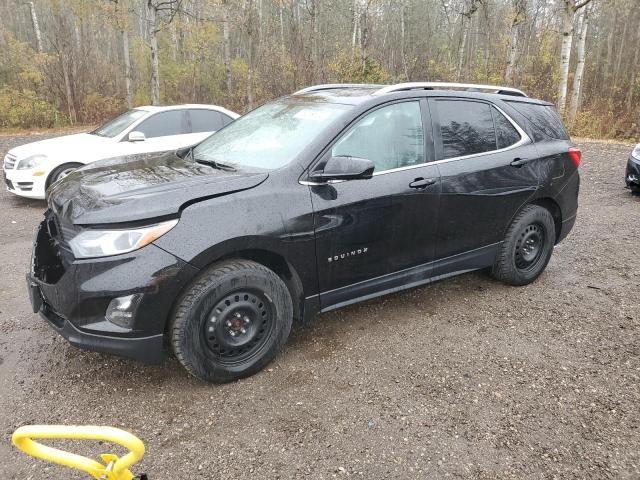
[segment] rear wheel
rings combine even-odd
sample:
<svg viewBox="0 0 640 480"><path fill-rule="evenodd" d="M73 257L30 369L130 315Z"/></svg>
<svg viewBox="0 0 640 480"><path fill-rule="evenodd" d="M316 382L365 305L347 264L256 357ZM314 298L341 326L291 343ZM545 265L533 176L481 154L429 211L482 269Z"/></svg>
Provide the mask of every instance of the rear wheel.
<svg viewBox="0 0 640 480"><path fill-rule="evenodd" d="M233 260L215 265L201 275L179 300L172 320L170 333L173 350L180 363L194 376L203 380L218 383L230 381L251 375L263 368L272 360L287 340L291 328L293 313L292 300L285 284L273 271L255 262L243 260Z"/></svg>
<svg viewBox="0 0 640 480"><path fill-rule="evenodd" d="M492 270L492 275L497 279L511 285L526 285L536 280L546 267L552 254L556 237L554 220L550 212L545 208L535 205L528 205L517 214L508 229Z"/></svg>

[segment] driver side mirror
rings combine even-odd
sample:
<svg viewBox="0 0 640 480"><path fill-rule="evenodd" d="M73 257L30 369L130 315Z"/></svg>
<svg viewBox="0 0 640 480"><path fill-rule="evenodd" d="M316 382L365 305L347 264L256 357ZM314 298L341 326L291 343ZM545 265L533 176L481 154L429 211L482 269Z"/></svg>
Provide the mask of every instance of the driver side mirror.
<svg viewBox="0 0 640 480"><path fill-rule="evenodd" d="M129 142L135 142L143 141L147 140L145 134L139 131L133 131L129 133L127 138Z"/></svg>
<svg viewBox="0 0 640 480"><path fill-rule="evenodd" d="M346 156L337 156L335 157L330 157L325 164L323 169L315 171L310 174L309 179L314 182L325 183L331 180L347 180L368 179L372 178L375 167L372 161L361 158Z"/></svg>

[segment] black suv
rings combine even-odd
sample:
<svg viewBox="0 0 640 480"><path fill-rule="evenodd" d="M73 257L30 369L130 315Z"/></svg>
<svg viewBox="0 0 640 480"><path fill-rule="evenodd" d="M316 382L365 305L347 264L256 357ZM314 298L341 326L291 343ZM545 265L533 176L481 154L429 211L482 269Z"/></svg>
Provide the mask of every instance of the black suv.
<svg viewBox="0 0 640 480"><path fill-rule="evenodd" d="M630 189L632 193L640 194L640 144L637 144L630 154L627 164L625 174L625 180L626 186Z"/></svg>
<svg viewBox="0 0 640 480"><path fill-rule="evenodd" d="M536 279L547 265L555 245L569 233L576 219L581 151L573 147L552 105L509 88L460 84L412 83L389 86L361 85L326 85L309 88L269 103L236 120L195 147L176 152L110 160L88 166L53 185L48 194L49 209L37 231L28 283L33 307L68 341L80 347L150 361L160 361L167 345L191 374L211 382L225 382L255 373L272 360L288 338L293 319L304 320L315 314L473 270L488 269L495 278L512 285L525 285Z"/></svg>

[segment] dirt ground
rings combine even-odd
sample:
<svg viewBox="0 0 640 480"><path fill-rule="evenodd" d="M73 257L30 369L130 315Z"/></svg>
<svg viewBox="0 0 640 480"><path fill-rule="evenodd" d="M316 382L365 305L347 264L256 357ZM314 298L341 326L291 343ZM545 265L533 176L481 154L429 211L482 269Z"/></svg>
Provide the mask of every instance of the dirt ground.
<svg viewBox="0 0 640 480"><path fill-rule="evenodd" d="M631 147L613 144L584 143L579 219L569 238L557 247L546 272L535 284L521 288L504 286L478 272L326 314L293 333L286 349L267 370L243 381L221 386L205 384L187 376L174 359L155 367L78 350L61 339L38 317L30 312L24 280L34 228L45 205L0 192L0 244L3 249L0 270L0 479L77 478L64 469L30 459L10 447L10 435L17 426L36 423L101 424L128 428L144 440L148 449L139 471L149 473L150 479L268 479L353 477L370 479L423 478L640 478L640 197L633 197L622 187L623 169ZM33 139L23 137L0 137L0 157L11 147ZM106 446L95 446L84 451L103 452Z"/></svg>

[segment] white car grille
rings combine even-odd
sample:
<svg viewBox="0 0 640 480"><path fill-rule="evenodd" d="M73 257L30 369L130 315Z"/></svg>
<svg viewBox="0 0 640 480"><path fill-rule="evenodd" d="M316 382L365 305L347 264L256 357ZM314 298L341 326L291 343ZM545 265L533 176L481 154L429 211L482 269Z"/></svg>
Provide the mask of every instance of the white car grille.
<svg viewBox="0 0 640 480"><path fill-rule="evenodd" d="M7 154L4 158L4 169L7 170L12 169L14 168L17 161L16 157L12 155Z"/></svg>

